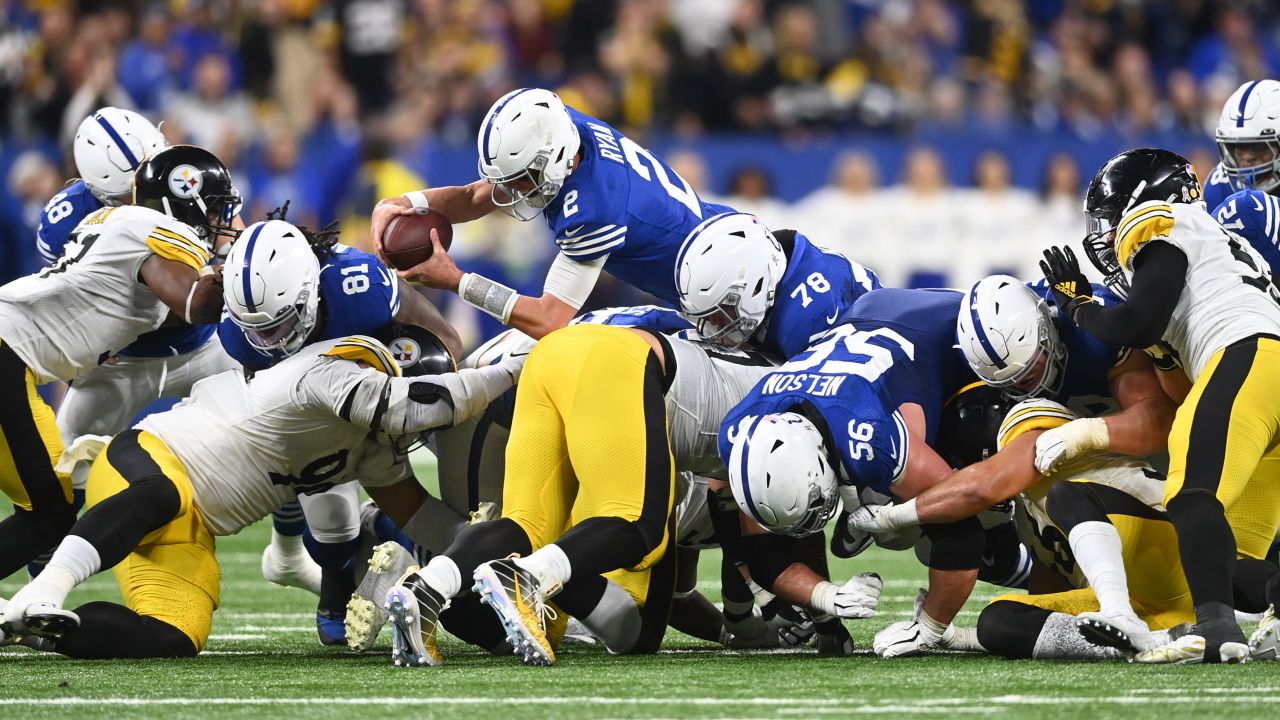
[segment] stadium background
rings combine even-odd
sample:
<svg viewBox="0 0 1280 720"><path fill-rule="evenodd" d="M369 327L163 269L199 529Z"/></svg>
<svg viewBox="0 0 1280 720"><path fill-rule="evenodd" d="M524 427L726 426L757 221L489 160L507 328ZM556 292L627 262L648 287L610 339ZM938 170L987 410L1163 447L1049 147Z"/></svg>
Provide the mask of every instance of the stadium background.
<svg viewBox="0 0 1280 720"><path fill-rule="evenodd" d="M246 197L249 222L290 198L292 219L314 225L340 220L346 243L368 245L367 218L376 199L427 185L458 184L475 179L475 131L490 103L513 87L553 87L573 106L609 121L662 155L704 195L759 214L772 228L794 227L876 270L888 285L960 287L996 269L1033 278L1040 249L1081 237L1080 191L1095 167L1119 149L1152 144L1183 151L1204 176L1216 161L1211 132L1224 100L1243 80L1279 75L1280 4L1263 0L338 0L132 0L6 0L0 18L0 278L7 280L38 268L33 238L41 207L75 172L67 150L79 120L104 103L136 108L163 125L171 140L208 146L228 164ZM455 254L465 266L537 295L554 247L541 222L520 223L497 215L459 228ZM439 298L470 344L496 332L497 325L449 296ZM636 304L636 292L605 281L589 305Z"/></svg>

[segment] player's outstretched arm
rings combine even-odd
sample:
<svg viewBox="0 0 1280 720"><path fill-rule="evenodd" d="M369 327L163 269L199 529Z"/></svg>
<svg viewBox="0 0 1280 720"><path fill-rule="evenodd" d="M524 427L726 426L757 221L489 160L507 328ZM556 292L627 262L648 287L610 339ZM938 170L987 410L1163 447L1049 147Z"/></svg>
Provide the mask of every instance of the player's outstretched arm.
<svg viewBox="0 0 1280 720"><path fill-rule="evenodd" d="M1104 420L1108 430L1109 445L1103 449L1122 454L1138 456L1146 456L1165 450L1177 407L1166 391L1150 357L1146 353L1134 351L1111 374L1110 382L1112 394L1122 408L1121 412L1109 415Z"/></svg>
<svg viewBox="0 0 1280 720"><path fill-rule="evenodd" d="M223 303L221 267L209 268L207 272L198 271L187 264L151 254L143 263L140 272L142 280L161 301L167 305L175 316L190 324L216 323L220 319Z"/></svg>
<svg viewBox="0 0 1280 720"><path fill-rule="evenodd" d="M1040 266L1054 293L1056 302L1080 327L1103 341L1132 348L1146 348L1160 341L1183 291L1188 262L1185 252L1166 242L1154 241L1142 247L1133 260L1134 271L1128 296L1124 302L1105 306L1093 302L1091 287L1079 268L1078 262L1069 248L1064 252L1057 247L1047 250Z"/></svg>
<svg viewBox="0 0 1280 720"><path fill-rule="evenodd" d="M382 257L382 237L387 226L396 216L427 212L427 207L441 213L453 223L464 223L483 217L495 209L491 195L491 185L482 179L463 186L449 186L413 191L397 197L384 199L375 206L371 219L371 230L373 243L377 256Z"/></svg>

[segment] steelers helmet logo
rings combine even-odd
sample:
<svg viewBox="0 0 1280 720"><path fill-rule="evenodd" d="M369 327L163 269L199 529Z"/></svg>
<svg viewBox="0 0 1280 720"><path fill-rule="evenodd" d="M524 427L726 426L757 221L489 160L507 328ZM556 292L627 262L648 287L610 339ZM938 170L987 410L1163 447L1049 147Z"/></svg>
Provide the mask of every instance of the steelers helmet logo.
<svg viewBox="0 0 1280 720"><path fill-rule="evenodd" d="M421 349L419 345L411 339L403 337L398 337L393 340L389 347L390 351L397 362L402 368L410 366L419 360L421 356Z"/></svg>
<svg viewBox="0 0 1280 720"><path fill-rule="evenodd" d="M201 190L203 182L202 174L194 166L187 164L176 166L169 174L169 188L174 195L184 199L190 199L196 196Z"/></svg>

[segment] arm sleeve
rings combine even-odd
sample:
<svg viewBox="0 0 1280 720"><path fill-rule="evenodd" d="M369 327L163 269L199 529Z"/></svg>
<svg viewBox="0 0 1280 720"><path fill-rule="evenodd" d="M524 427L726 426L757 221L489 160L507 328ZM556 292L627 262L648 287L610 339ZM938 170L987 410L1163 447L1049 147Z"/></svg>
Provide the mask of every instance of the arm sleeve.
<svg viewBox="0 0 1280 720"><path fill-rule="evenodd" d="M608 257L606 253L585 262L571 259L563 253L558 253L548 273L544 286L544 292L553 295L571 306L576 310L583 306L594 288L601 271Z"/></svg>
<svg viewBox="0 0 1280 720"><path fill-rule="evenodd" d="M454 373L412 378L393 378L372 369L364 370L357 382L348 384L345 392L331 394L342 399L332 407L340 418L361 426L383 431L392 436L399 436L451 426L477 415L494 400L514 384L514 375L503 363L478 369L465 369Z"/></svg>
<svg viewBox="0 0 1280 720"><path fill-rule="evenodd" d="M1166 242L1155 241L1144 247L1134 260L1135 267L1129 295L1126 302L1105 307L1095 303L1083 304L1075 314L1075 322L1088 332L1103 341L1135 348L1146 348L1160 341L1183 291L1188 263L1187 257L1181 250Z"/></svg>
<svg viewBox="0 0 1280 720"><path fill-rule="evenodd" d="M587 222L570 227L565 223L557 233L556 242L562 254L571 259L580 262L586 262L604 257L624 246L626 241L627 225L621 225Z"/></svg>

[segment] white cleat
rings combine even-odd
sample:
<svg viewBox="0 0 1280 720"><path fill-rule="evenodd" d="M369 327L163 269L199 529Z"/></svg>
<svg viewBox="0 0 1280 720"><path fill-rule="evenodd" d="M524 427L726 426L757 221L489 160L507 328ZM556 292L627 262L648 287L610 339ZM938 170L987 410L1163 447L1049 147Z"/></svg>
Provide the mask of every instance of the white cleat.
<svg viewBox="0 0 1280 720"><path fill-rule="evenodd" d="M347 605L345 624L347 645L353 650L359 652L369 649L376 640L388 617L384 604L390 590L416 568L413 557L397 542L389 541L376 547L368 561L368 570Z"/></svg>
<svg viewBox="0 0 1280 720"><path fill-rule="evenodd" d="M439 627L438 614L449 604L440 598L439 594L419 582L424 595L430 602L420 603L418 594L407 585L397 585L388 592L384 607L389 616L393 626L392 658L396 667L440 666L445 661L437 646L437 638Z"/></svg>
<svg viewBox="0 0 1280 720"><path fill-rule="evenodd" d="M1161 643L1159 636L1153 633L1148 626L1135 615L1108 615L1098 612L1087 612L1079 615L1077 619L1077 627L1081 635L1090 642L1098 646L1115 648L1129 656L1158 647Z"/></svg>
<svg viewBox="0 0 1280 720"><path fill-rule="evenodd" d="M321 582L321 568L304 550L292 553L285 553L273 542L263 551L261 569L263 576L269 581L277 585L301 589L319 595Z"/></svg>
<svg viewBox="0 0 1280 720"><path fill-rule="evenodd" d="M543 592L532 575L516 564L513 557L481 564L474 573L474 591L479 593L481 601L491 606L498 615L513 648L526 665L552 665L555 661L555 653L546 633L546 618L554 616L554 611L546 606Z"/></svg>
<svg viewBox="0 0 1280 720"><path fill-rule="evenodd" d="M1195 634L1188 634L1152 649L1140 653L1134 657L1133 662L1145 664L1199 664L1205 662L1206 642L1203 636ZM1221 662L1227 664L1235 664L1244 662L1249 659L1249 648L1246 644L1237 642L1223 642L1218 649Z"/></svg>
<svg viewBox="0 0 1280 720"><path fill-rule="evenodd" d="M1275 660L1280 654L1280 619L1277 618L1275 605L1271 605L1264 614L1258 626L1249 638L1249 646L1251 660Z"/></svg>

